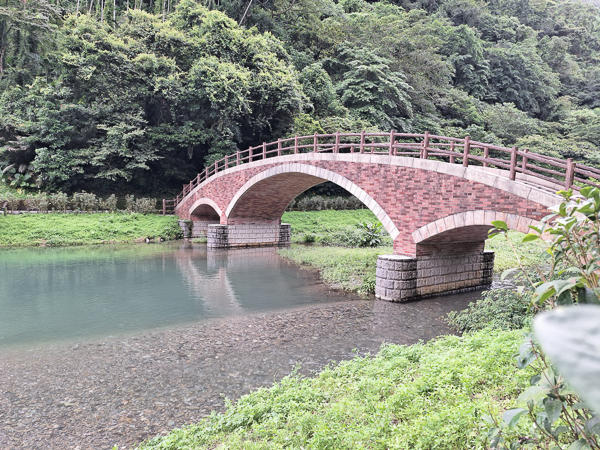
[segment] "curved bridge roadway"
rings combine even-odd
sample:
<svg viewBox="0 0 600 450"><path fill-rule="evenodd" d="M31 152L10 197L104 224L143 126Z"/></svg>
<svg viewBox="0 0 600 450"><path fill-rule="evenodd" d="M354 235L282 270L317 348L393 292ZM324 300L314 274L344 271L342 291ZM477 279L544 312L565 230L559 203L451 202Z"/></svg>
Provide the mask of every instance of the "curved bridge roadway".
<svg viewBox="0 0 600 450"><path fill-rule="evenodd" d="M180 218L193 220L195 228L207 230L209 248L263 245L284 245L290 242L290 226L281 223L281 217L290 201L308 188L329 180L358 197L379 219L394 241L394 255L380 255L378 262L376 296L393 302L481 287L492 282L493 253L484 251L484 243L493 220L503 220L513 229L526 232L548 214L548 207L559 202L558 190L592 183L589 178L600 178L600 170L514 148L510 149L464 139L436 136L428 134L363 133L304 136L279 141L242 151L218 161L184 188L183 192L173 201L175 212Z"/></svg>

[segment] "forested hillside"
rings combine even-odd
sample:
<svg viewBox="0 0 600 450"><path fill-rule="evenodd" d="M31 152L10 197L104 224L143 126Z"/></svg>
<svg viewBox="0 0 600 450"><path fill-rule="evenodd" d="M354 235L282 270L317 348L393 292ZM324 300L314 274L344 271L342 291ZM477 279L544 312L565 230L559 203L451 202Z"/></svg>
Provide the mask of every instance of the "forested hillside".
<svg viewBox="0 0 600 450"><path fill-rule="evenodd" d="M363 0L162 0L0 0L0 168L4 181L19 186L50 190L157 191L181 186L211 161L235 150L295 134L320 132L372 130L436 133L522 147L600 166L600 7L576 0L404 0L367 2Z"/></svg>

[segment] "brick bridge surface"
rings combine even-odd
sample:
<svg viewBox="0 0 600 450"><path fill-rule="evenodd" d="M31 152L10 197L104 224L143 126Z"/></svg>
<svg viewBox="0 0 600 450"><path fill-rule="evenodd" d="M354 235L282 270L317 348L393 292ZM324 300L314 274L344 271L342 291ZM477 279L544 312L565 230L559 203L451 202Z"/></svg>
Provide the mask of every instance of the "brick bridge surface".
<svg viewBox="0 0 600 450"><path fill-rule="evenodd" d="M388 300L400 301L479 287L490 283L493 254L484 254L484 243L492 220L503 220L513 229L528 233L528 226L536 224L549 212L548 207L560 201L555 193L561 186L536 187L523 180L510 181L507 171L480 167L464 167L439 161L382 155L307 153L270 158L236 166L215 174L196 187L177 206L175 212L181 218L204 224L209 240L209 246L220 247L278 244L289 242L289 228L281 224L281 216L292 199L310 187L325 181L335 182L357 197L376 215L393 239L394 255L379 258L377 278L377 296Z"/></svg>

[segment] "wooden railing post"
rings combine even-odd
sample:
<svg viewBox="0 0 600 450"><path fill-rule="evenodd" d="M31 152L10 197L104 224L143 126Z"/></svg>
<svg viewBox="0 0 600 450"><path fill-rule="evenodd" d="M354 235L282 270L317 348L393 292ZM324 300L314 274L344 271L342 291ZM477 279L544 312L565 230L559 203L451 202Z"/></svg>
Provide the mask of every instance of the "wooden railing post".
<svg viewBox="0 0 600 450"><path fill-rule="evenodd" d="M527 170L528 158L526 155L523 155L522 158L522 169L524 173ZM525 154L529 152L529 149L527 148L526 147L523 151Z"/></svg>
<svg viewBox="0 0 600 450"><path fill-rule="evenodd" d="M279 137L278 141L277 154L277 156L281 156L282 146L281 140Z"/></svg>
<svg viewBox="0 0 600 450"><path fill-rule="evenodd" d="M453 141L451 141L450 147L450 151L453 152L455 151L455 142ZM451 154L449 159L449 163L454 164L455 160L455 158L454 154Z"/></svg>
<svg viewBox="0 0 600 450"><path fill-rule="evenodd" d="M465 138L463 156L463 165L464 167L468 167L469 162L468 161L470 150L470 140L471 140L470 136L466 136Z"/></svg>
<svg viewBox="0 0 600 450"><path fill-rule="evenodd" d="M390 155L394 155L395 134L395 130L391 130L390 133L389 156Z"/></svg>
<svg viewBox="0 0 600 450"><path fill-rule="evenodd" d="M487 159L489 159L489 147L484 147L484 159L486 160L483 165L484 167L488 167L489 166L489 162L488 164Z"/></svg>
<svg viewBox="0 0 600 450"><path fill-rule="evenodd" d="M228 169L229 162L228 159L228 155L226 155L225 158L225 169Z"/></svg>
<svg viewBox="0 0 600 450"><path fill-rule="evenodd" d="M266 142L263 142L262 151L263 149L262 159L266 159L266 146L267 146Z"/></svg>
<svg viewBox="0 0 600 450"><path fill-rule="evenodd" d="M429 131L425 131L424 135L424 139L422 143L421 155L420 155L422 159L428 159L429 136Z"/></svg>
<svg viewBox="0 0 600 450"><path fill-rule="evenodd" d="M218 161L215 161L214 166L214 173L217 174L218 170Z"/></svg>
<svg viewBox="0 0 600 450"><path fill-rule="evenodd" d="M249 153L249 163L253 162L252 161L253 153L252 147L249 147L248 151Z"/></svg>
<svg viewBox="0 0 600 450"><path fill-rule="evenodd" d="M240 151L237 151L236 154L236 165L239 165L240 163Z"/></svg>
<svg viewBox="0 0 600 450"><path fill-rule="evenodd" d="M209 167L207 166L205 170L205 180L209 178Z"/></svg>
<svg viewBox="0 0 600 450"><path fill-rule="evenodd" d="M335 134L335 138L334 153L339 153L340 136L340 132L338 130Z"/></svg>
<svg viewBox="0 0 600 450"><path fill-rule="evenodd" d="M318 139L316 131L314 134L313 141L313 150L316 154L318 150Z"/></svg>
<svg viewBox="0 0 600 450"><path fill-rule="evenodd" d="M364 153L365 141L365 131L363 130L361 131L360 144L360 153L362 154Z"/></svg>
<svg viewBox="0 0 600 450"><path fill-rule="evenodd" d="M167 200L163 199L163 210L162 215L165 216L166 214L166 201Z"/></svg>
<svg viewBox="0 0 600 450"><path fill-rule="evenodd" d="M298 152L298 135L295 135L294 146L294 154L297 154Z"/></svg>
<svg viewBox="0 0 600 450"><path fill-rule="evenodd" d="M518 148L514 146L511 150L510 174L509 178L514 181L516 178L517 159L518 153Z"/></svg>
<svg viewBox="0 0 600 450"><path fill-rule="evenodd" d="M574 181L575 169L576 163L574 163L572 158L568 158L567 161L567 165L565 179L565 187L567 190L571 188L572 188Z"/></svg>

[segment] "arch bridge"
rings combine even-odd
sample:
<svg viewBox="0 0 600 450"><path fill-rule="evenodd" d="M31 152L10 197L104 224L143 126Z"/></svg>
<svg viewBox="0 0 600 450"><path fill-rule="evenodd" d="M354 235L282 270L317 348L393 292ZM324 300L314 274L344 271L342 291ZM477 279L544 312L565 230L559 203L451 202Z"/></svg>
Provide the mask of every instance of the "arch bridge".
<svg viewBox="0 0 600 450"><path fill-rule="evenodd" d="M184 187L182 193L173 200L163 204L163 213L171 204L179 218L193 221L195 232L206 231L209 247L220 248L290 244L291 226L281 223L282 215L289 203L306 189L326 181L339 185L361 200L378 218L393 240L393 255L383 255L378 258L376 296L394 302L477 288L492 283L493 253L484 251L484 243L493 220L503 220L511 228L525 233L548 213L548 207L561 201L556 191L594 183L592 179L600 179L600 170L513 147L507 148L460 138L421 134L391 133L341 133L294 137L243 150L217 161Z"/></svg>

